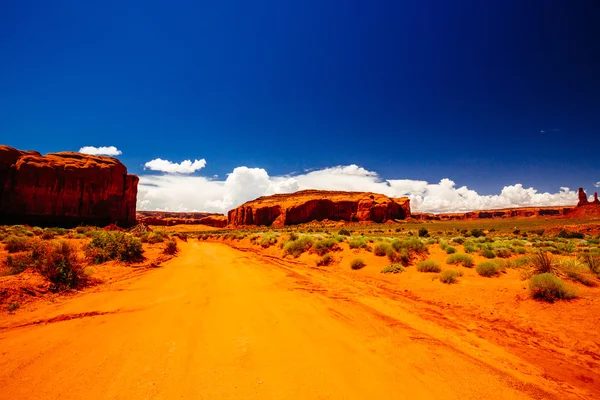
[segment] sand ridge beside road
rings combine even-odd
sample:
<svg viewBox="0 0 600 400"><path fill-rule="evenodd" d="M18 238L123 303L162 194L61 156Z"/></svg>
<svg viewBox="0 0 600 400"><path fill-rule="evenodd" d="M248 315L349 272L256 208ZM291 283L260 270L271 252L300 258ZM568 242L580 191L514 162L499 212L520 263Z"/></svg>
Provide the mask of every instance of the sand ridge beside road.
<svg viewBox="0 0 600 400"><path fill-rule="evenodd" d="M0 325L0 398L21 399L188 399L366 399L456 399L593 398L593 392L545 378L543 370L482 339L464 335L424 319L396 300L378 297L376 293L333 274L308 273L305 269L216 243L189 242L180 244L180 254L161 268L127 281L113 284L104 291L85 293L59 305L43 306L33 312L1 317Z"/></svg>

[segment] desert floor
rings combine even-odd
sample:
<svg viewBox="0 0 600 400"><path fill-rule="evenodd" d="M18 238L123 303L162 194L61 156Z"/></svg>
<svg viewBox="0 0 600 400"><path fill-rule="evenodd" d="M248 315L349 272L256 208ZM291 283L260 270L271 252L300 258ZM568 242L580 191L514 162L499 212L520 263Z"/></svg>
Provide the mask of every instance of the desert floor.
<svg viewBox="0 0 600 400"><path fill-rule="evenodd" d="M460 285L443 285L423 274L409 272L400 277L377 277L382 274L333 267L318 269L298 260L282 260L263 252L232 248L224 243L191 241L180 243L180 254L157 269L75 295L54 304L48 303L15 315L0 315L0 399L241 399L266 398L291 399L587 399L600 398L600 346L597 296L585 296L576 303L541 304L528 298L522 281L480 278L469 280L468 273Z"/></svg>

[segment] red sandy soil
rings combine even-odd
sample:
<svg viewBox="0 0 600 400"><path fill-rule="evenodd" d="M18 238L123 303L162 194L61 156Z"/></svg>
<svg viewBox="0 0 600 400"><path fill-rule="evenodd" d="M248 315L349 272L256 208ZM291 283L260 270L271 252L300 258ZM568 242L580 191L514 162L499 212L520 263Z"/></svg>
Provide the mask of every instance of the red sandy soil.
<svg viewBox="0 0 600 400"><path fill-rule="evenodd" d="M34 310L0 315L0 382L3 397L14 399L60 398L65 399L164 399L187 398L226 399L285 398L378 399L400 398L421 399L559 399L600 397L600 349L598 288L580 290L580 298L568 303L544 304L528 299L524 285L511 271L500 278L480 278L468 269L459 284L447 286L412 268L394 277L378 273L386 260L361 252L368 266L356 272L347 267L355 252L347 249L336 254L341 263L330 267L314 268L314 254L291 260L275 256L282 251L275 247L262 251L243 242L234 243L245 251L236 250L222 243L189 242L180 243L180 255L158 268L132 279L116 282L56 304L41 304ZM446 258L437 249L431 257Z"/></svg>

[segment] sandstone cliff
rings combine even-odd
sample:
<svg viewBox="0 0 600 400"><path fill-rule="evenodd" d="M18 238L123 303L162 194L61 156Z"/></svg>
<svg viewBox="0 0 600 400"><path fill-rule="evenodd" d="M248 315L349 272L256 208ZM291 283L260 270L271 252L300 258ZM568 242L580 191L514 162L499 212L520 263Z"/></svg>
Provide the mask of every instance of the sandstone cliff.
<svg viewBox="0 0 600 400"><path fill-rule="evenodd" d="M475 211L460 213L436 214L428 213L413 213L412 217L418 220L426 221L433 220L437 221L456 220L484 219L497 218L541 217L558 216L566 216L575 209L575 207L563 206L557 206L555 207L528 207L507 209L485 210Z"/></svg>
<svg viewBox="0 0 600 400"><path fill-rule="evenodd" d="M227 225L227 217L221 214L217 214L201 212L172 212L150 211L137 211L137 217L138 223L143 223L147 225L164 226L168 226L184 224L198 224L216 227L223 227Z"/></svg>
<svg viewBox="0 0 600 400"><path fill-rule="evenodd" d="M101 226L111 224L126 226L136 224L136 203L138 176L128 175L126 167L117 159L66 152L48 154L44 156L36 152L20 151L8 146L0 146L0 224L25 224L45 226L71 226L86 224Z"/></svg>
<svg viewBox="0 0 600 400"><path fill-rule="evenodd" d="M289 194L280 194L262 197L244 204L228 212L228 224L233 226L254 225L262 225L278 227L324 220L356 222L361 221L383 222L396 219L404 219L411 216L409 198L392 199L380 194L360 192L345 192L331 191L305 190Z"/></svg>

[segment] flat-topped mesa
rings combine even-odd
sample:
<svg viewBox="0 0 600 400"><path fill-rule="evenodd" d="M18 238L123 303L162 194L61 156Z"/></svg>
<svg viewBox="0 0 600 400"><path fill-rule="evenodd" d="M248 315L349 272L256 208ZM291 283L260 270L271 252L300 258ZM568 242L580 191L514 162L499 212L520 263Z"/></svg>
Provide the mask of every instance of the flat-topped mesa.
<svg viewBox="0 0 600 400"><path fill-rule="evenodd" d="M589 203L586 192L585 192L583 188L579 188L578 191L578 198L579 200L577 205L578 207L581 206L589 204Z"/></svg>
<svg viewBox="0 0 600 400"><path fill-rule="evenodd" d="M138 177L134 175L128 175L126 167L115 158L68 152L52 153L43 156L38 152L18 150L8 146L0 146L0 224L25 224L41 226L73 226L84 224L103 226L113 224L124 227L134 225L136 221L136 204Z"/></svg>
<svg viewBox="0 0 600 400"><path fill-rule="evenodd" d="M278 227L325 220L355 222L363 221L382 222L410 217L410 203L408 198L393 199L384 195L366 192L349 192L333 191L305 190L294 193L265 196L248 202L228 212L228 225L236 226L253 225L261 225Z"/></svg>
<svg viewBox="0 0 600 400"><path fill-rule="evenodd" d="M190 225L192 224L205 225L215 227L225 227L227 224L227 217L221 214L202 212L173 212L151 211L137 211L137 219L138 223L142 223L147 225L164 226L170 226L184 224Z"/></svg>

